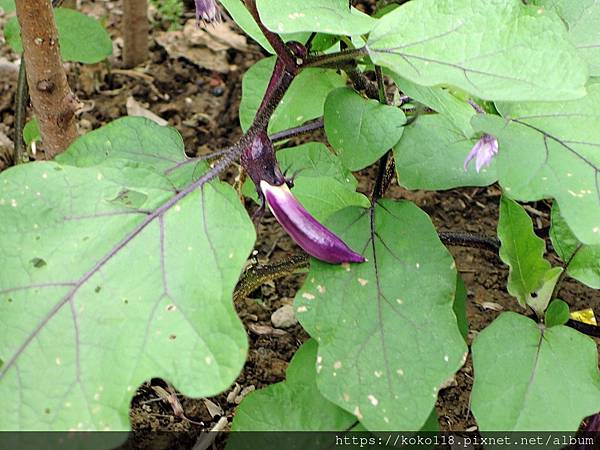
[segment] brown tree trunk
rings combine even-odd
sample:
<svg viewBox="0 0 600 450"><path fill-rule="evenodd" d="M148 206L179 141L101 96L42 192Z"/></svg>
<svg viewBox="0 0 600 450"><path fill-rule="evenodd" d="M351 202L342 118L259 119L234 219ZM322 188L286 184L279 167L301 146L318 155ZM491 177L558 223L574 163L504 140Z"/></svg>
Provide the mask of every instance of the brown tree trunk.
<svg viewBox="0 0 600 450"><path fill-rule="evenodd" d="M122 29L124 42L123 55L123 60L125 68L132 68L146 61L149 55L148 46L149 27L148 14L148 5L147 0L123 0L123 9L124 13L122 25Z"/></svg>
<svg viewBox="0 0 600 450"><path fill-rule="evenodd" d="M51 2L47 0L16 0L17 15L21 30L30 96L33 107L34 113L38 120L47 160L64 151L78 135L75 119L75 110L77 106L77 101L68 84L60 55L57 31Z"/></svg>

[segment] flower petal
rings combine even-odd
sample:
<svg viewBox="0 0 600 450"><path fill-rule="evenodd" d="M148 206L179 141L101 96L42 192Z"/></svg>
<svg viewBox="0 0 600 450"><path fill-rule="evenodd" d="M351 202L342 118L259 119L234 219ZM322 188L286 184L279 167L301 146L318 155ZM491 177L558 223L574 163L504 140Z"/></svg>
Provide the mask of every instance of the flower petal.
<svg viewBox="0 0 600 450"><path fill-rule="evenodd" d="M313 257L334 264L349 262L364 262L365 258L352 250L337 236L315 219L300 203L292 194L287 185L274 186L264 181L260 181L260 187L266 199L267 204L277 220L297 244Z"/></svg>

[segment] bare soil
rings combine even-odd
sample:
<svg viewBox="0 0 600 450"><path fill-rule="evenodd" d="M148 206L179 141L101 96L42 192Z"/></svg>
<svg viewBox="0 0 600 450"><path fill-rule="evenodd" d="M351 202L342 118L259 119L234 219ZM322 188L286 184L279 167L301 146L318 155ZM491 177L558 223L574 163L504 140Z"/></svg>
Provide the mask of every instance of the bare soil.
<svg viewBox="0 0 600 450"><path fill-rule="evenodd" d="M126 103L129 96L166 120L181 133L190 156L207 153L235 142L241 135L237 114L241 91L241 77L246 69L262 56L260 48L249 40L249 52L227 49L226 54L230 70L224 74L206 70L183 59L171 56L151 38L151 61L140 71L120 71L119 26L121 16L120 1L83 1L83 11L103 19L115 41L115 55L109 63L90 66L69 65L69 83L84 106L77 117L81 131L86 132L127 114ZM244 370L230 389L210 399L209 408L204 400L177 396L186 418L177 416L169 403L158 396L156 387L169 388L163 380L153 379L140 386L132 400L130 414L133 436L122 448L191 449L201 432L213 429L222 417L227 418L227 430L243 394L283 380L288 363L298 348L309 337L298 324L282 333L272 328L270 316L277 308L291 303L305 276L297 275L264 285L235 307L247 329L250 348ZM444 192L407 191L394 183L386 197L411 200L428 213L439 231L467 231L494 236L496 231L500 191L498 187L460 189ZM524 312L506 292L507 269L494 254L482 250L450 247L459 271L468 289L469 345L477 333L488 325L504 310ZM468 406L473 374L470 356L448 387L440 392L436 407L441 429L451 431L472 430L477 426ZM268 214L259 223L255 257L261 262L280 260L301 251ZM12 138L14 118L13 106L16 75L9 71L0 78L0 132ZM559 295L575 310L591 307L599 314L598 293L566 278ZM550 203L537 202L529 205L537 233L548 241ZM369 169L358 173L360 191L369 194L375 170ZM18 59L0 40L0 57L13 62ZM233 181L239 174L239 167L233 165L223 177ZM167 28L159 22L154 25L153 36ZM550 250L547 256L558 265L556 256ZM222 448L222 442L216 441L211 448ZM187 10L187 17L192 17L194 12ZM3 163L0 151L0 171ZM255 206L247 202L249 210Z"/></svg>

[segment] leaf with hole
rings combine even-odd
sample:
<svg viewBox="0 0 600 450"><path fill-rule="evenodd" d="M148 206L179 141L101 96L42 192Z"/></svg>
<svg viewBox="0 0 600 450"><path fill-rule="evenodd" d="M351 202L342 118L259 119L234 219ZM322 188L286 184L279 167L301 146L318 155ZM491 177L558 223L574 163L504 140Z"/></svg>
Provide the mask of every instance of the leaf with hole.
<svg viewBox="0 0 600 450"><path fill-rule="evenodd" d="M593 340L568 327L558 325L548 328L543 328L527 317L511 312L505 312L478 335L472 347L475 378L471 399L471 407L481 431L576 431L584 417L598 412L600 401L600 377L596 345Z"/></svg>
<svg viewBox="0 0 600 450"><path fill-rule="evenodd" d="M532 6L525 6L521 0L498 1L494 0L422 0L417 2L407 2L382 18L371 32L367 44L368 51L374 63L387 67L406 79L423 86L452 85L483 99L508 101L531 100L546 101L550 98L558 100L574 99L584 96L588 72L587 66L568 39L565 26L555 13Z"/></svg>
<svg viewBox="0 0 600 450"><path fill-rule="evenodd" d="M500 258L510 267L507 287L510 294L517 298L521 305L525 306L530 295L535 292L542 286L545 274L551 269L550 263L544 259L545 247L544 240L535 235L531 219L523 208L513 200L503 196L500 202L500 209L498 227L498 236L501 243Z"/></svg>
<svg viewBox="0 0 600 450"><path fill-rule="evenodd" d="M489 133L497 137L499 141L499 150L496 158L498 175L500 184L511 198L522 201L532 201L553 197L560 207L562 215L570 229L583 244L600 245L600 134L600 83L592 83L588 86L589 94L582 99L568 102L523 103L497 104L504 118L491 115L475 115L472 122L476 130Z"/></svg>
<svg viewBox="0 0 600 450"><path fill-rule="evenodd" d="M399 108L381 104L377 101L365 99L349 88L341 88L333 91L328 95L324 109L324 125L328 140L338 153L345 166L352 170L359 170L374 163L398 142L402 136L406 119L405 115Z"/></svg>
<svg viewBox="0 0 600 450"><path fill-rule="evenodd" d="M353 248L361 252L369 261L361 264L330 265L313 259L304 286L296 295L295 306L299 322L319 344L319 356L317 360L317 384L320 391L327 399L355 415L368 430L418 430L424 425L435 403L439 387L459 369L466 357L466 345L460 333L453 307L456 285L456 270L451 256L441 243L429 218L412 203L381 200L371 216L369 209L347 208L330 217L326 223Z"/></svg>
<svg viewBox="0 0 600 450"><path fill-rule="evenodd" d="M254 228L231 186L202 177L178 189L161 170L184 160L183 145L172 129L164 128L140 118L124 118L77 140L58 162L41 162L17 166L0 174L0 250L6 264L0 274L0 321L5 332L0 335L0 357L6 362L0 369L0 402L5 413L0 418L0 430L114 430L130 428L128 414L131 398L140 384L151 377L163 377L189 396L208 396L221 392L237 377L244 363L247 349L246 334L232 304L232 291L254 242ZM154 167L157 160L163 167Z"/></svg>

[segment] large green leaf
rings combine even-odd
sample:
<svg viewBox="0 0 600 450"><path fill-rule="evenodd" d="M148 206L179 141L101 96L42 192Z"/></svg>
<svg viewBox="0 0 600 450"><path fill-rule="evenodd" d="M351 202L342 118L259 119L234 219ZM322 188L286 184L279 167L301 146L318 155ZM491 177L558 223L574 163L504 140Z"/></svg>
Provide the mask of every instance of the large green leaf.
<svg viewBox="0 0 600 450"><path fill-rule="evenodd" d="M576 431L583 418L600 410L600 375L598 371L598 356L596 346L593 340L568 327L558 325L550 328L543 328L530 319L516 313L508 312L503 314L477 336L472 348L475 377L471 399L471 407L481 431Z"/></svg>
<svg viewBox="0 0 600 450"><path fill-rule="evenodd" d="M531 294L535 293L543 284L544 277L551 267L549 262L544 259L545 247L545 241L534 234L532 220L523 208L516 202L506 197L502 197L500 204L500 209L498 227L498 236L501 242L500 257L510 267L507 287L510 294L517 298L522 307L526 304Z"/></svg>
<svg viewBox="0 0 600 450"><path fill-rule="evenodd" d="M309 68L297 75L271 119L269 125L269 132L272 133L300 125L304 122L321 116L323 112L323 107L326 98L330 91L345 84L344 78L330 70L323 69ZM242 129L248 129L252 122L265 93L275 62L275 57L270 57L259 61L246 72L242 81L242 97L239 112L240 121Z"/></svg>
<svg viewBox="0 0 600 450"><path fill-rule="evenodd" d="M568 29L568 35L571 41L576 47L580 54L589 65L592 76L600 76L600 0L538 0L536 3L541 6L555 10L562 19L566 22Z"/></svg>
<svg viewBox="0 0 600 450"><path fill-rule="evenodd" d="M419 430L426 421L436 401L438 389L463 363L466 356L466 345L461 335L452 309L456 286L456 270L450 254L440 242L429 218L412 203L381 200L373 212L356 208L348 208L330 217L328 223L352 248L364 254L369 260L362 264L331 265L313 259L306 282L296 297L295 306L301 325L319 342L319 355L317 359L317 382L320 392L328 399L355 415L368 430Z"/></svg>
<svg viewBox="0 0 600 450"><path fill-rule="evenodd" d="M592 246L581 244L573 234L564 220L561 215L558 207L553 204L551 219L552 222L550 231L550 235L553 246L558 255L563 261L568 262L567 270L567 274L581 282L595 289L600 289L600 244Z"/></svg>
<svg viewBox="0 0 600 450"><path fill-rule="evenodd" d="M62 59L66 61L75 61L89 64L96 63L103 60L112 54L112 42L107 32L96 19L69 8L57 8L54 13L59 36L59 42ZM15 52L19 53L23 52L19 25L15 17L6 24L4 31L5 37Z"/></svg>
<svg viewBox="0 0 600 450"><path fill-rule="evenodd" d="M329 142L338 152L345 166L352 170L359 170L372 164L396 144L402 135L406 118L404 114L399 108L381 104L377 101L365 99L349 88L340 88L331 92L327 98L324 109L324 124Z"/></svg>
<svg viewBox="0 0 600 450"><path fill-rule="evenodd" d="M296 0L257 0L257 5L262 20L267 28L278 33L309 32L321 32L330 34L349 35L367 34L375 26L376 20L353 8L349 8L347 0L304 0L300 2Z"/></svg>
<svg viewBox="0 0 600 450"><path fill-rule="evenodd" d="M241 371L247 348L246 335L232 305L231 293L254 242L254 229L234 190L224 183L210 182L204 176L178 190L162 171L184 160L183 146L174 131L138 118L125 118L79 139L59 162L34 163L18 166L0 174L0 252L3 256L3 269L0 274L0 358L5 364L0 368L1 430L127 429L130 399L141 382L155 376L166 378L190 396L209 396L224 390ZM88 165L101 154L98 165ZM154 137L154 146L146 145Z"/></svg>
<svg viewBox="0 0 600 450"><path fill-rule="evenodd" d="M521 0L478 0L420 0L406 3L381 19L371 33L368 42L368 50L373 62L388 67L401 76L421 85L432 86L443 84L453 85L484 99L513 101L524 100L572 99L585 95L585 86L588 76L587 66L568 39L564 25L555 13L532 6L525 6Z"/></svg>
<svg viewBox="0 0 600 450"><path fill-rule="evenodd" d="M493 160L491 165L482 169L479 174L475 169L475 165L471 164L464 171L464 162L471 149L478 139L468 139L443 114L421 116L406 128L401 139L394 147L394 156L396 163L397 177L401 185L410 189L426 189L430 190L447 189L464 186L485 186L497 181L496 164Z"/></svg>
<svg viewBox="0 0 600 450"><path fill-rule="evenodd" d="M496 158L499 181L511 198L523 201L532 201L550 197L555 198L569 227L582 243L596 245L600 243L600 125L600 83L589 84L589 95L580 100L560 103L555 102L511 104L498 104L499 108L505 119L490 115L476 115L471 122L477 130L488 132L499 139L499 152Z"/></svg>

